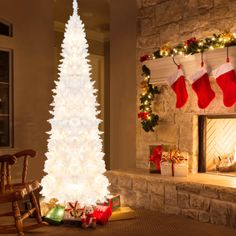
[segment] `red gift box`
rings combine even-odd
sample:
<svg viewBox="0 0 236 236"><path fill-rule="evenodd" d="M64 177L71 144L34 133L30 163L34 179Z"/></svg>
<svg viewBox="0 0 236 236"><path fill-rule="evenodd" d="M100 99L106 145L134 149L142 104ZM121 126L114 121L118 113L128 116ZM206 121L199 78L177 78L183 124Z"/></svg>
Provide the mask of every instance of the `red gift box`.
<svg viewBox="0 0 236 236"><path fill-rule="evenodd" d="M149 158L150 168L150 172L153 173L151 172L155 173L154 172L160 173L160 165L162 157L163 148L162 145L159 145L157 146L151 150L150 151L151 154Z"/></svg>
<svg viewBox="0 0 236 236"><path fill-rule="evenodd" d="M108 220L112 214L112 210L110 206L97 206L94 211L94 216L96 217L97 223L103 224L103 225L107 223Z"/></svg>

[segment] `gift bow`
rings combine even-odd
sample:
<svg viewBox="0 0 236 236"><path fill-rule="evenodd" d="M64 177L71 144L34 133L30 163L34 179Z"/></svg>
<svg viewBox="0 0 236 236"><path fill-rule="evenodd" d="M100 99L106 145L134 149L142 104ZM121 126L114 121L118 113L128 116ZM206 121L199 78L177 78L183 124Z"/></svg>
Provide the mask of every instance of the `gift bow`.
<svg viewBox="0 0 236 236"><path fill-rule="evenodd" d="M83 209L82 208L78 208L79 205L77 201L74 203L74 205L70 202L68 203L69 207L70 208L66 208L65 211L69 212L72 217L81 217L83 213Z"/></svg>
<svg viewBox="0 0 236 236"><path fill-rule="evenodd" d="M159 167L162 155L163 149L164 148L160 145L158 145L155 149L154 147L152 154L149 158L149 162L152 162L155 166L156 164L157 169L159 169Z"/></svg>
<svg viewBox="0 0 236 236"><path fill-rule="evenodd" d="M169 156L163 156L161 162L172 162L173 164L175 163L179 164L180 162L187 161L187 158L186 158L182 156L181 157L180 151L170 151L169 154Z"/></svg>

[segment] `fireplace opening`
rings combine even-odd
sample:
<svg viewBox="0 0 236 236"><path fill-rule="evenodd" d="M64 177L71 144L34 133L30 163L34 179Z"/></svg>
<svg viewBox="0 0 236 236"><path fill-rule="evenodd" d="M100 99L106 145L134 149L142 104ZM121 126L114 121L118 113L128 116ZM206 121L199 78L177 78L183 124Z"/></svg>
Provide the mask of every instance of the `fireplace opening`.
<svg viewBox="0 0 236 236"><path fill-rule="evenodd" d="M221 175L236 176L236 115L201 115L198 117L199 129L199 150L198 171L208 173Z"/></svg>

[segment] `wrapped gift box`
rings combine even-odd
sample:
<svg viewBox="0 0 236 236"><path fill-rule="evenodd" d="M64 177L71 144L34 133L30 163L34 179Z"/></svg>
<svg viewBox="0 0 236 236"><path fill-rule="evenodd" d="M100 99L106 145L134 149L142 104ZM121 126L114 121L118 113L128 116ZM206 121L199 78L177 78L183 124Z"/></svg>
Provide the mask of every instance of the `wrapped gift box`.
<svg viewBox="0 0 236 236"><path fill-rule="evenodd" d="M176 163L174 165L174 176L177 177L187 177L188 175L188 162L186 161L178 163Z"/></svg>
<svg viewBox="0 0 236 236"><path fill-rule="evenodd" d="M152 173L160 173L160 165L162 154L163 149L162 145L158 145L156 146L152 145L148 148L150 148L149 165L149 172Z"/></svg>
<svg viewBox="0 0 236 236"><path fill-rule="evenodd" d="M104 204L106 206L110 206L112 207L112 211L113 211L119 208L120 206L120 195L108 195L106 198L106 200Z"/></svg>
<svg viewBox="0 0 236 236"><path fill-rule="evenodd" d="M134 210L133 210L129 207L120 207L120 208L113 212L110 218L109 217L109 221L115 221L120 220L131 219L136 217L136 214Z"/></svg>
<svg viewBox="0 0 236 236"><path fill-rule="evenodd" d="M44 217L49 213L49 211L55 207L56 207L58 200L54 198L53 198L48 202L46 202L44 198L41 198L39 201L40 210L41 212L41 216Z"/></svg>
<svg viewBox="0 0 236 236"><path fill-rule="evenodd" d="M55 225L57 225L61 223L64 217L65 207L61 206L59 206L59 205L55 207L50 210L45 217L44 220L50 224Z"/></svg>
<svg viewBox="0 0 236 236"><path fill-rule="evenodd" d="M112 213L112 210L110 206L99 206L99 205L95 208L94 213L94 215L96 218L97 223L99 223L103 225L106 224Z"/></svg>
<svg viewBox="0 0 236 236"><path fill-rule="evenodd" d="M65 210L64 219L62 220L67 221L74 222L72 221L79 222L81 221L81 217L83 214L83 208L81 208L79 204L77 203L79 202L73 202L75 203L68 202L70 203L67 203Z"/></svg>
<svg viewBox="0 0 236 236"><path fill-rule="evenodd" d="M173 166L172 168L173 163L169 161L162 161L161 164L161 175L166 176L173 176Z"/></svg>

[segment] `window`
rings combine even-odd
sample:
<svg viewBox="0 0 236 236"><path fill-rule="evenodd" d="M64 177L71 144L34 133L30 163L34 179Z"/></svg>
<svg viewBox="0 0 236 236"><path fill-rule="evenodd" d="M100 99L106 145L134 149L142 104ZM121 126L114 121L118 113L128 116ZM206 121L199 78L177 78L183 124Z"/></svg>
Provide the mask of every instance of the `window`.
<svg viewBox="0 0 236 236"><path fill-rule="evenodd" d="M4 20L0 19L0 35L8 36L12 36L12 24L11 24Z"/></svg>
<svg viewBox="0 0 236 236"><path fill-rule="evenodd" d="M0 48L0 147L7 147L12 146L12 92L12 51L3 49Z"/></svg>

